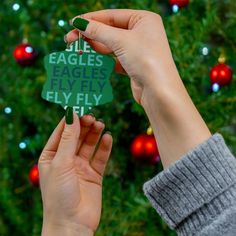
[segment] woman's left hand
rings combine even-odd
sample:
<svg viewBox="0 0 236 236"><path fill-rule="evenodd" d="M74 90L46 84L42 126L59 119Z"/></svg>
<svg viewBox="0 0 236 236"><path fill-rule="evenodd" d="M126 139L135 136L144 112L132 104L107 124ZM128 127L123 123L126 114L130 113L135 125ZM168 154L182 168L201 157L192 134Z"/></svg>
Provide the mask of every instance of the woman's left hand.
<svg viewBox="0 0 236 236"><path fill-rule="evenodd" d="M40 178L40 184L42 195L44 212L43 229L42 235L73 235L75 233L87 232L79 235L93 235L99 224L101 212L102 190L102 180L104 171L111 151L112 143L112 139L111 135L106 133L100 137L105 126L102 122L96 121L94 117L90 115L86 115L79 119L77 115L73 113L73 124L66 124L64 117L54 131L47 143L40 157L38 162ZM96 150L99 139L100 142Z"/></svg>

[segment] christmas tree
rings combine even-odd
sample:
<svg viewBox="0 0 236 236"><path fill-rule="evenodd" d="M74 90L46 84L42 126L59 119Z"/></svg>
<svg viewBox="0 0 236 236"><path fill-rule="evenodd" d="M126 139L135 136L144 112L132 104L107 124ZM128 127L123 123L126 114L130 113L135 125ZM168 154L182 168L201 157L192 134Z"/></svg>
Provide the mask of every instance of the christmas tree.
<svg viewBox="0 0 236 236"><path fill-rule="evenodd" d="M44 56L52 52L65 50L66 46L63 40L63 35L73 28L68 23L71 18L82 13L103 9L116 8L144 9L156 12L162 16L174 58L182 79L189 93L212 133L218 132L222 134L233 153L236 153L236 106L235 79L231 72L236 70L236 7L235 0L225 0L221 1L211 0L172 1L162 0L134 0L128 1L100 0L78 1L70 0L66 1L26 0L17 1L5 0L0 3L1 40L0 71L0 202L0 235L40 235L42 220L42 207L40 191L37 185L37 170L34 166L51 132L64 114L62 107L42 100L41 93L46 77L43 61ZM161 162L154 162L150 165L142 165L145 161L132 158L130 144L140 133L145 133L150 124L142 108L134 102L129 85L129 79L114 73L111 80L114 98L113 102L93 109L96 117L104 120L107 130L111 131L114 139L113 151L105 175L103 193L103 211L100 225L96 235L101 236L107 235L112 236L177 235L171 231L152 208L141 190L144 182L162 170Z"/></svg>

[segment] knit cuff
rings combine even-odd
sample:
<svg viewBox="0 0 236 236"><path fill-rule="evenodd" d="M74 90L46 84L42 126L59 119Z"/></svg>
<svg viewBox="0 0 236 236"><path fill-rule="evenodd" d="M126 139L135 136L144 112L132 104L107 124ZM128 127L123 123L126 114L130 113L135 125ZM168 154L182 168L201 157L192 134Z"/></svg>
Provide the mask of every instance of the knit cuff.
<svg viewBox="0 0 236 236"><path fill-rule="evenodd" d="M144 192L151 203L156 210L171 228L178 228L182 226L187 219L190 226L193 223L201 225L201 221L210 220L206 218L208 213L212 219L219 214L219 210L214 210L215 207L222 210L230 205L228 201L236 198L230 191L232 187L236 189L236 160L226 145L223 138L220 134L215 134L207 140L196 147L185 155L178 161L160 173L152 179L144 184ZM189 223L189 219L193 219L193 221Z"/></svg>

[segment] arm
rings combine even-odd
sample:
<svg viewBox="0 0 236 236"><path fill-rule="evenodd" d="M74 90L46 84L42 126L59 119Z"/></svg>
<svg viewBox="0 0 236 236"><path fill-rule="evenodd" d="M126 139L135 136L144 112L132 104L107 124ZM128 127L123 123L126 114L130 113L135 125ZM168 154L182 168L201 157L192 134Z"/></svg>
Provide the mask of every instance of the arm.
<svg viewBox="0 0 236 236"><path fill-rule="evenodd" d="M123 10L107 10L94 12L83 15L84 19L73 19L73 25L77 28L66 35L66 40L70 42L78 38L78 28L97 52L106 53L113 52L117 58L116 71L128 74L131 80L131 87L135 100L143 106L148 116L155 135L158 140L158 145L162 163L166 170L145 185L144 189L152 204L165 220L182 235L189 235L202 232L208 228L212 228L212 235L217 235L217 227L211 227L215 224L218 226L223 224L226 212L235 201L232 196L235 195L235 161L219 135L212 136L205 123L192 102L182 82L174 63L161 19L158 15L145 11ZM229 191L232 197L222 205L224 197L229 197ZM235 212L231 211L229 215L235 216ZM203 150L201 144L208 147ZM218 158L224 158L219 164ZM192 227L193 223L197 223L197 227ZM217 185L217 177L221 184ZM223 153L219 151L222 147L224 151ZM192 221L197 217L198 221ZM192 160L197 161L194 165ZM214 198L219 205L216 205ZM232 227L227 229L232 231ZM216 171L213 170L216 165Z"/></svg>
<svg viewBox="0 0 236 236"><path fill-rule="evenodd" d="M211 134L201 116L194 105L185 88L174 64L170 67L162 66L163 72L166 71L165 78L163 81L157 81L156 84L144 89L141 103L144 109L147 114L156 138L158 141L158 146L163 166L166 168L170 165L178 160L188 151L209 138ZM158 74L156 67L152 66L146 70L152 72L147 75L156 78Z"/></svg>

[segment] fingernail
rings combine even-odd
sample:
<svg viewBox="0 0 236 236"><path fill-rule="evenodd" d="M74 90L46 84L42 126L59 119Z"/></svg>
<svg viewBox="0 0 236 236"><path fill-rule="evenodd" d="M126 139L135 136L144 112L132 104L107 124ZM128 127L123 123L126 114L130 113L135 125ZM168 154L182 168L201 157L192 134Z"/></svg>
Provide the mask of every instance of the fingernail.
<svg viewBox="0 0 236 236"><path fill-rule="evenodd" d="M96 120L102 123L104 123L104 121L105 120L101 119Z"/></svg>
<svg viewBox="0 0 236 236"><path fill-rule="evenodd" d="M65 116L66 120L66 124L70 124L68 125L73 124L73 108L68 106L66 109Z"/></svg>
<svg viewBox="0 0 236 236"><path fill-rule="evenodd" d="M85 31L87 27L87 26L89 23L90 22L86 20L79 17L77 18L75 18L72 23L74 27L82 31Z"/></svg>
<svg viewBox="0 0 236 236"><path fill-rule="evenodd" d="M68 43L67 39L67 35L64 35L64 42L67 43Z"/></svg>
<svg viewBox="0 0 236 236"><path fill-rule="evenodd" d="M110 131L106 131L105 134L107 134L112 135Z"/></svg>

